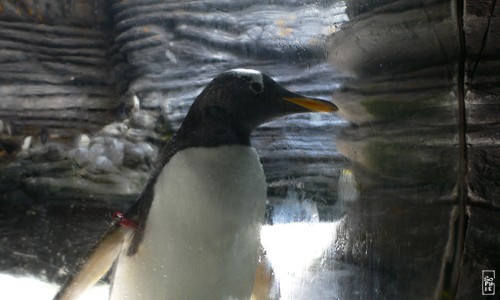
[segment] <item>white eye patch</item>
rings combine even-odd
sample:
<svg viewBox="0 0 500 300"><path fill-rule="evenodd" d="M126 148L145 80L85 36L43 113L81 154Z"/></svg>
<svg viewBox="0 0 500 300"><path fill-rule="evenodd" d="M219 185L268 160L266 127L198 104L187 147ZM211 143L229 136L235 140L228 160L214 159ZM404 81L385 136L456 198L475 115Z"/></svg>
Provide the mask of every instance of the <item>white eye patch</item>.
<svg viewBox="0 0 500 300"><path fill-rule="evenodd" d="M235 69L232 69L228 71L227 72L239 77L244 77L250 79L249 82L251 88L256 92L261 92L264 90L264 86L262 73L256 70L250 69L239 68ZM260 87L259 89L256 85L257 83Z"/></svg>

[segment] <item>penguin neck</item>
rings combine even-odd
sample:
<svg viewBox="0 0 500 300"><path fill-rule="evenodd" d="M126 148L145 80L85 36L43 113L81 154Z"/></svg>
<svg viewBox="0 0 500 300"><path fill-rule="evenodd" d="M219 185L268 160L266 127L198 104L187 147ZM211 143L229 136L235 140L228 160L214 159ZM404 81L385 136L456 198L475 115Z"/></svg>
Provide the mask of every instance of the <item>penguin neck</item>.
<svg viewBox="0 0 500 300"><path fill-rule="evenodd" d="M192 126L189 122L183 124L176 134L176 143L180 144L182 149L194 147L215 147L229 145L237 145L250 146L250 130L242 130L235 126L231 126L231 124L219 124L215 122L208 123L207 122L201 126Z"/></svg>

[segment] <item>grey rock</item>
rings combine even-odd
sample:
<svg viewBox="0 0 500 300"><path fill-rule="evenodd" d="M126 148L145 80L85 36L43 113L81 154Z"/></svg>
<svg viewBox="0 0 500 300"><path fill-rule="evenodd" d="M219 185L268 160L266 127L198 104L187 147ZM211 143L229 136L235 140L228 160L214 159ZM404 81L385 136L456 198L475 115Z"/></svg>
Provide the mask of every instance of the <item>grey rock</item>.
<svg viewBox="0 0 500 300"><path fill-rule="evenodd" d="M150 130L154 130L156 125L156 118L149 112L145 110L139 110L139 111L132 113L131 117L130 118L130 126L134 128L137 128Z"/></svg>
<svg viewBox="0 0 500 300"><path fill-rule="evenodd" d="M97 157L104 155L106 150L104 145L100 143L93 143L89 150L89 159L93 161L93 160L97 159Z"/></svg>
<svg viewBox="0 0 500 300"><path fill-rule="evenodd" d="M100 132L100 133L104 135L117 136L121 136L127 131L128 127L124 123L118 122L114 122L114 123L104 126Z"/></svg>
<svg viewBox="0 0 500 300"><path fill-rule="evenodd" d="M88 148L78 147L80 148L71 149L68 153L68 158L72 159L78 166L82 167L88 164L90 160L89 154L89 150Z"/></svg>
<svg viewBox="0 0 500 300"><path fill-rule="evenodd" d="M119 169L114 165L112 161L105 156L101 155L95 158L95 160L92 160L89 164L87 170L92 173L118 173Z"/></svg>
<svg viewBox="0 0 500 300"><path fill-rule="evenodd" d="M66 156L64 147L62 145L54 143L49 143L42 146L38 146L34 148L27 150L27 154L25 158L31 160L35 162L54 162L62 160Z"/></svg>
<svg viewBox="0 0 500 300"><path fill-rule="evenodd" d="M125 144L123 160L123 166L134 169L142 165L146 165L150 163L154 159L156 151L150 144L143 142L136 143L126 142Z"/></svg>

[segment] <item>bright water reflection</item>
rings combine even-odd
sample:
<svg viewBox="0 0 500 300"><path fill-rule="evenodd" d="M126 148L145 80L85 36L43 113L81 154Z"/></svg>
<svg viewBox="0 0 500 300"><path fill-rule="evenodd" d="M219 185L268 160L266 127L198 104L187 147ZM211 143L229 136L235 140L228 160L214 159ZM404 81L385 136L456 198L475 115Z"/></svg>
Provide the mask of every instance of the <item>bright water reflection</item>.
<svg viewBox="0 0 500 300"><path fill-rule="evenodd" d="M51 300L54 296L59 288L59 285L51 283L32 277L20 277L4 274L0 274L0 288L2 299L7 300L34 299L41 300ZM109 285L96 285L78 300L104 300L108 299L109 289Z"/></svg>
<svg viewBox="0 0 500 300"><path fill-rule="evenodd" d="M329 248L335 238L340 221L334 222L319 222L311 223L305 222L297 223L284 223L280 224L263 226L261 233L262 244L266 253L266 256L275 274L279 290L280 299L326 299L325 296L334 296L336 285L328 286L320 285L319 282L327 280L337 271L325 267L323 260L325 253Z"/></svg>

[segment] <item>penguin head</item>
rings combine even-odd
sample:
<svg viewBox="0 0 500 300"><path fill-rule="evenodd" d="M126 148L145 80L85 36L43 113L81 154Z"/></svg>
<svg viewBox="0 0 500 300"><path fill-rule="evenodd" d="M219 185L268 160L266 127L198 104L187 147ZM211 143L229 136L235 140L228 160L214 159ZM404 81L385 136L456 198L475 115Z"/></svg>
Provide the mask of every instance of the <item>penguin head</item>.
<svg viewBox="0 0 500 300"><path fill-rule="evenodd" d="M232 69L221 74L212 80L193 103L179 131L185 135L195 136L199 139L213 138L216 144L249 143L250 134L257 127L276 118L295 113L314 112L333 112L338 110L337 106L327 101L303 96L285 89L268 76L256 70L244 69Z"/></svg>

